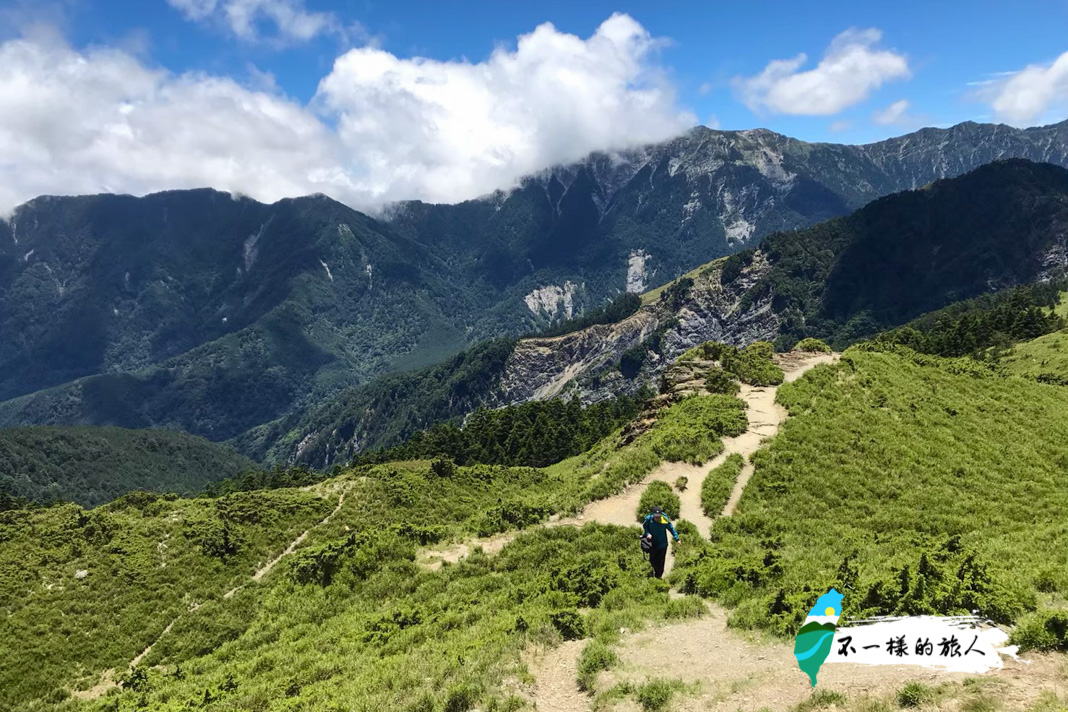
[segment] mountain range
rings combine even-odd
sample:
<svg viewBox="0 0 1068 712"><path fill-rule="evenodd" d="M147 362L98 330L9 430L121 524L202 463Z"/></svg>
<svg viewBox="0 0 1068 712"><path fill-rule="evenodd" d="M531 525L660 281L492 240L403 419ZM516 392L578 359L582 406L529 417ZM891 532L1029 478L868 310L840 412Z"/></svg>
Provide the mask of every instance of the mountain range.
<svg viewBox="0 0 1068 712"><path fill-rule="evenodd" d="M615 323L595 325L561 336L484 343L436 367L344 390L338 396L280 421L240 445L255 458L328 467L370 447L393 444L437 421L460 419L479 405L497 407L556 397L598 402L647 387L656 390L661 373L683 352L710 339L740 346L766 339L787 350L802 338L818 337L840 348L956 302L994 291L1062 276L1068 267L1068 169L1016 159L988 164L962 176L881 198L850 214L805 229L773 233L758 246L699 267L664 288L648 292L639 311Z"/></svg>
<svg viewBox="0 0 1068 712"><path fill-rule="evenodd" d="M718 131L700 128L662 144L611 154L599 154L528 177L514 189L451 206L403 202L372 218L320 195L267 204L210 190L178 191L146 196L41 197L18 207L0 231L0 425L49 424L176 428L217 441L231 440L261 458L299 435L292 419L329 408L365 384L387 391L377 377L425 368L492 336L516 337L604 304L612 296L668 281L712 259L747 250L769 234L790 232L855 210L877 198L964 173L991 161L1016 157L1068 166L1068 123L1026 130L968 123L945 129L927 129L864 147L806 143L764 130ZM786 332L802 333L798 319L845 321L865 309L865 298L850 307L848 279L839 274L838 313L808 313L813 305L776 287L769 292ZM971 279L950 295L933 288L924 308L938 308L947 298L967 296L982 285ZM996 274L988 286L1025 277L1013 265ZM827 245L840 272L854 259ZM974 196L959 196L954 211L975 209ZM426 423L414 418L396 436ZM782 328L753 331L774 338ZM761 284L780 278L773 269Z"/></svg>
<svg viewBox="0 0 1068 712"><path fill-rule="evenodd" d="M914 135L894 164L904 188L879 197L874 147L806 147L783 138L775 168L757 146L770 135L697 132L674 143L533 176L515 191L455 206L399 205L375 219L317 195L268 205L213 191L39 199L18 210L0 237L0 424L53 423L0 429L0 712L77 712L376 709L433 712L610 709L1064 710L1068 575L1055 553L1068 545L1068 167L988 153L1002 128L965 127L975 139L970 155L945 132ZM878 682L853 674L815 692L789 651L828 590L847 593L829 612L854 621L923 616L981 620L1002 649L986 648L984 685L955 671L885 667ZM651 510L673 519L668 572L658 579L636 543ZM926 182L906 164L924 145L946 160L920 169L947 174ZM742 213L724 213L726 195L753 197ZM1039 145L1062 129L1008 133ZM731 142L734 163L711 158L716 142ZM663 660L682 651L689 667L665 671ZM869 176L825 187L863 164ZM717 186L746 165L750 178ZM980 164L956 171L968 154Z"/></svg>

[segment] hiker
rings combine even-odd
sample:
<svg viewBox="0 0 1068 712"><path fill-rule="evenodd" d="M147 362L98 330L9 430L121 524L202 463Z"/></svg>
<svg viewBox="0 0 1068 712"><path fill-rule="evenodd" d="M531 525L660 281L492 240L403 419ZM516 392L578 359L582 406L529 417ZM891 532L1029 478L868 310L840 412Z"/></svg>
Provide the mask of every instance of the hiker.
<svg viewBox="0 0 1068 712"><path fill-rule="evenodd" d="M645 518L643 524L644 538L647 542L649 558L655 578L662 578L664 571L665 561L668 545L667 534L669 530L677 544L680 538L671 522L660 506L653 506L650 513Z"/></svg>

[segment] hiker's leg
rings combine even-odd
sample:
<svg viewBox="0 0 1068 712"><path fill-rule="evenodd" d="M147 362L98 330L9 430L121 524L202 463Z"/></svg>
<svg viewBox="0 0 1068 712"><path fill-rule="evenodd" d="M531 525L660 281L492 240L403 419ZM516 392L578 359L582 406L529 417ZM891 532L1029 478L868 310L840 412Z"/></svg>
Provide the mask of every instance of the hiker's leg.
<svg viewBox="0 0 1068 712"><path fill-rule="evenodd" d="M666 553L666 549L653 549L650 553L650 559L654 572L654 577L658 578L662 578L665 565Z"/></svg>

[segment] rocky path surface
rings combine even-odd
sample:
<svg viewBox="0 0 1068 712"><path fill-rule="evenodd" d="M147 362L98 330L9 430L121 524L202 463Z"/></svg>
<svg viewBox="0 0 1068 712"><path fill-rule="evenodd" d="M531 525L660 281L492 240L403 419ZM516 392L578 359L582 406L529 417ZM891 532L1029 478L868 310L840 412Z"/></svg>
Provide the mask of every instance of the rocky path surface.
<svg viewBox="0 0 1068 712"><path fill-rule="evenodd" d="M597 689L606 689L623 682L640 683L655 677L680 680L691 688L692 693L676 695L671 704L673 712L726 712L768 710L778 712L801 707L814 694L806 676L798 669L791 642L747 636L727 627L728 613L719 606L710 606L710 613L700 619L654 627L626 636L616 650L620 663L600 677ZM984 691L1005 703L1004 707L967 706L963 704L968 698L967 688L958 688L960 699L948 695L942 702L925 704L923 710L1000 709L1027 710L1035 701L1043 687L1065 692L1063 673L1064 660L1062 655L1028 655L1029 661L1005 659L1005 668L979 676L909 665L873 666L854 664L828 664L820 668L818 690L843 694L851 703L849 709L886 710L897 708L895 693L907 684L915 681L936 689L942 683L962 683L970 677L978 681ZM544 706L539 699L538 711L587 712L591 699L586 696L584 708ZM632 709L623 704L619 709Z"/></svg>

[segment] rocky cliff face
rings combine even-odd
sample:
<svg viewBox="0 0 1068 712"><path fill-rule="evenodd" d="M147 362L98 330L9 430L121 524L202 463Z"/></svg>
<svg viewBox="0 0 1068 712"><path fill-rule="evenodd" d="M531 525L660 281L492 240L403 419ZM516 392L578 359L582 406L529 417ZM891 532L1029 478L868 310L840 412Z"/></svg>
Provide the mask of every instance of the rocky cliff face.
<svg viewBox="0 0 1068 712"><path fill-rule="evenodd" d="M669 304L665 292L645 305L634 315L616 324L595 326L556 338L528 339L519 341L506 363L499 387L491 401L495 407L549 398L577 396L586 402L597 402L622 393L634 393L644 385L655 389L660 375L684 351L708 340L740 345L773 338L778 334L779 318L772 310L770 296L760 301L749 301L743 297L770 270L767 261L758 250L749 265L727 287L721 283L722 261L713 264L689 277L693 282L676 304ZM658 350L646 350L637 372L626 378L620 370L620 359L629 351L649 341L655 334Z"/></svg>

